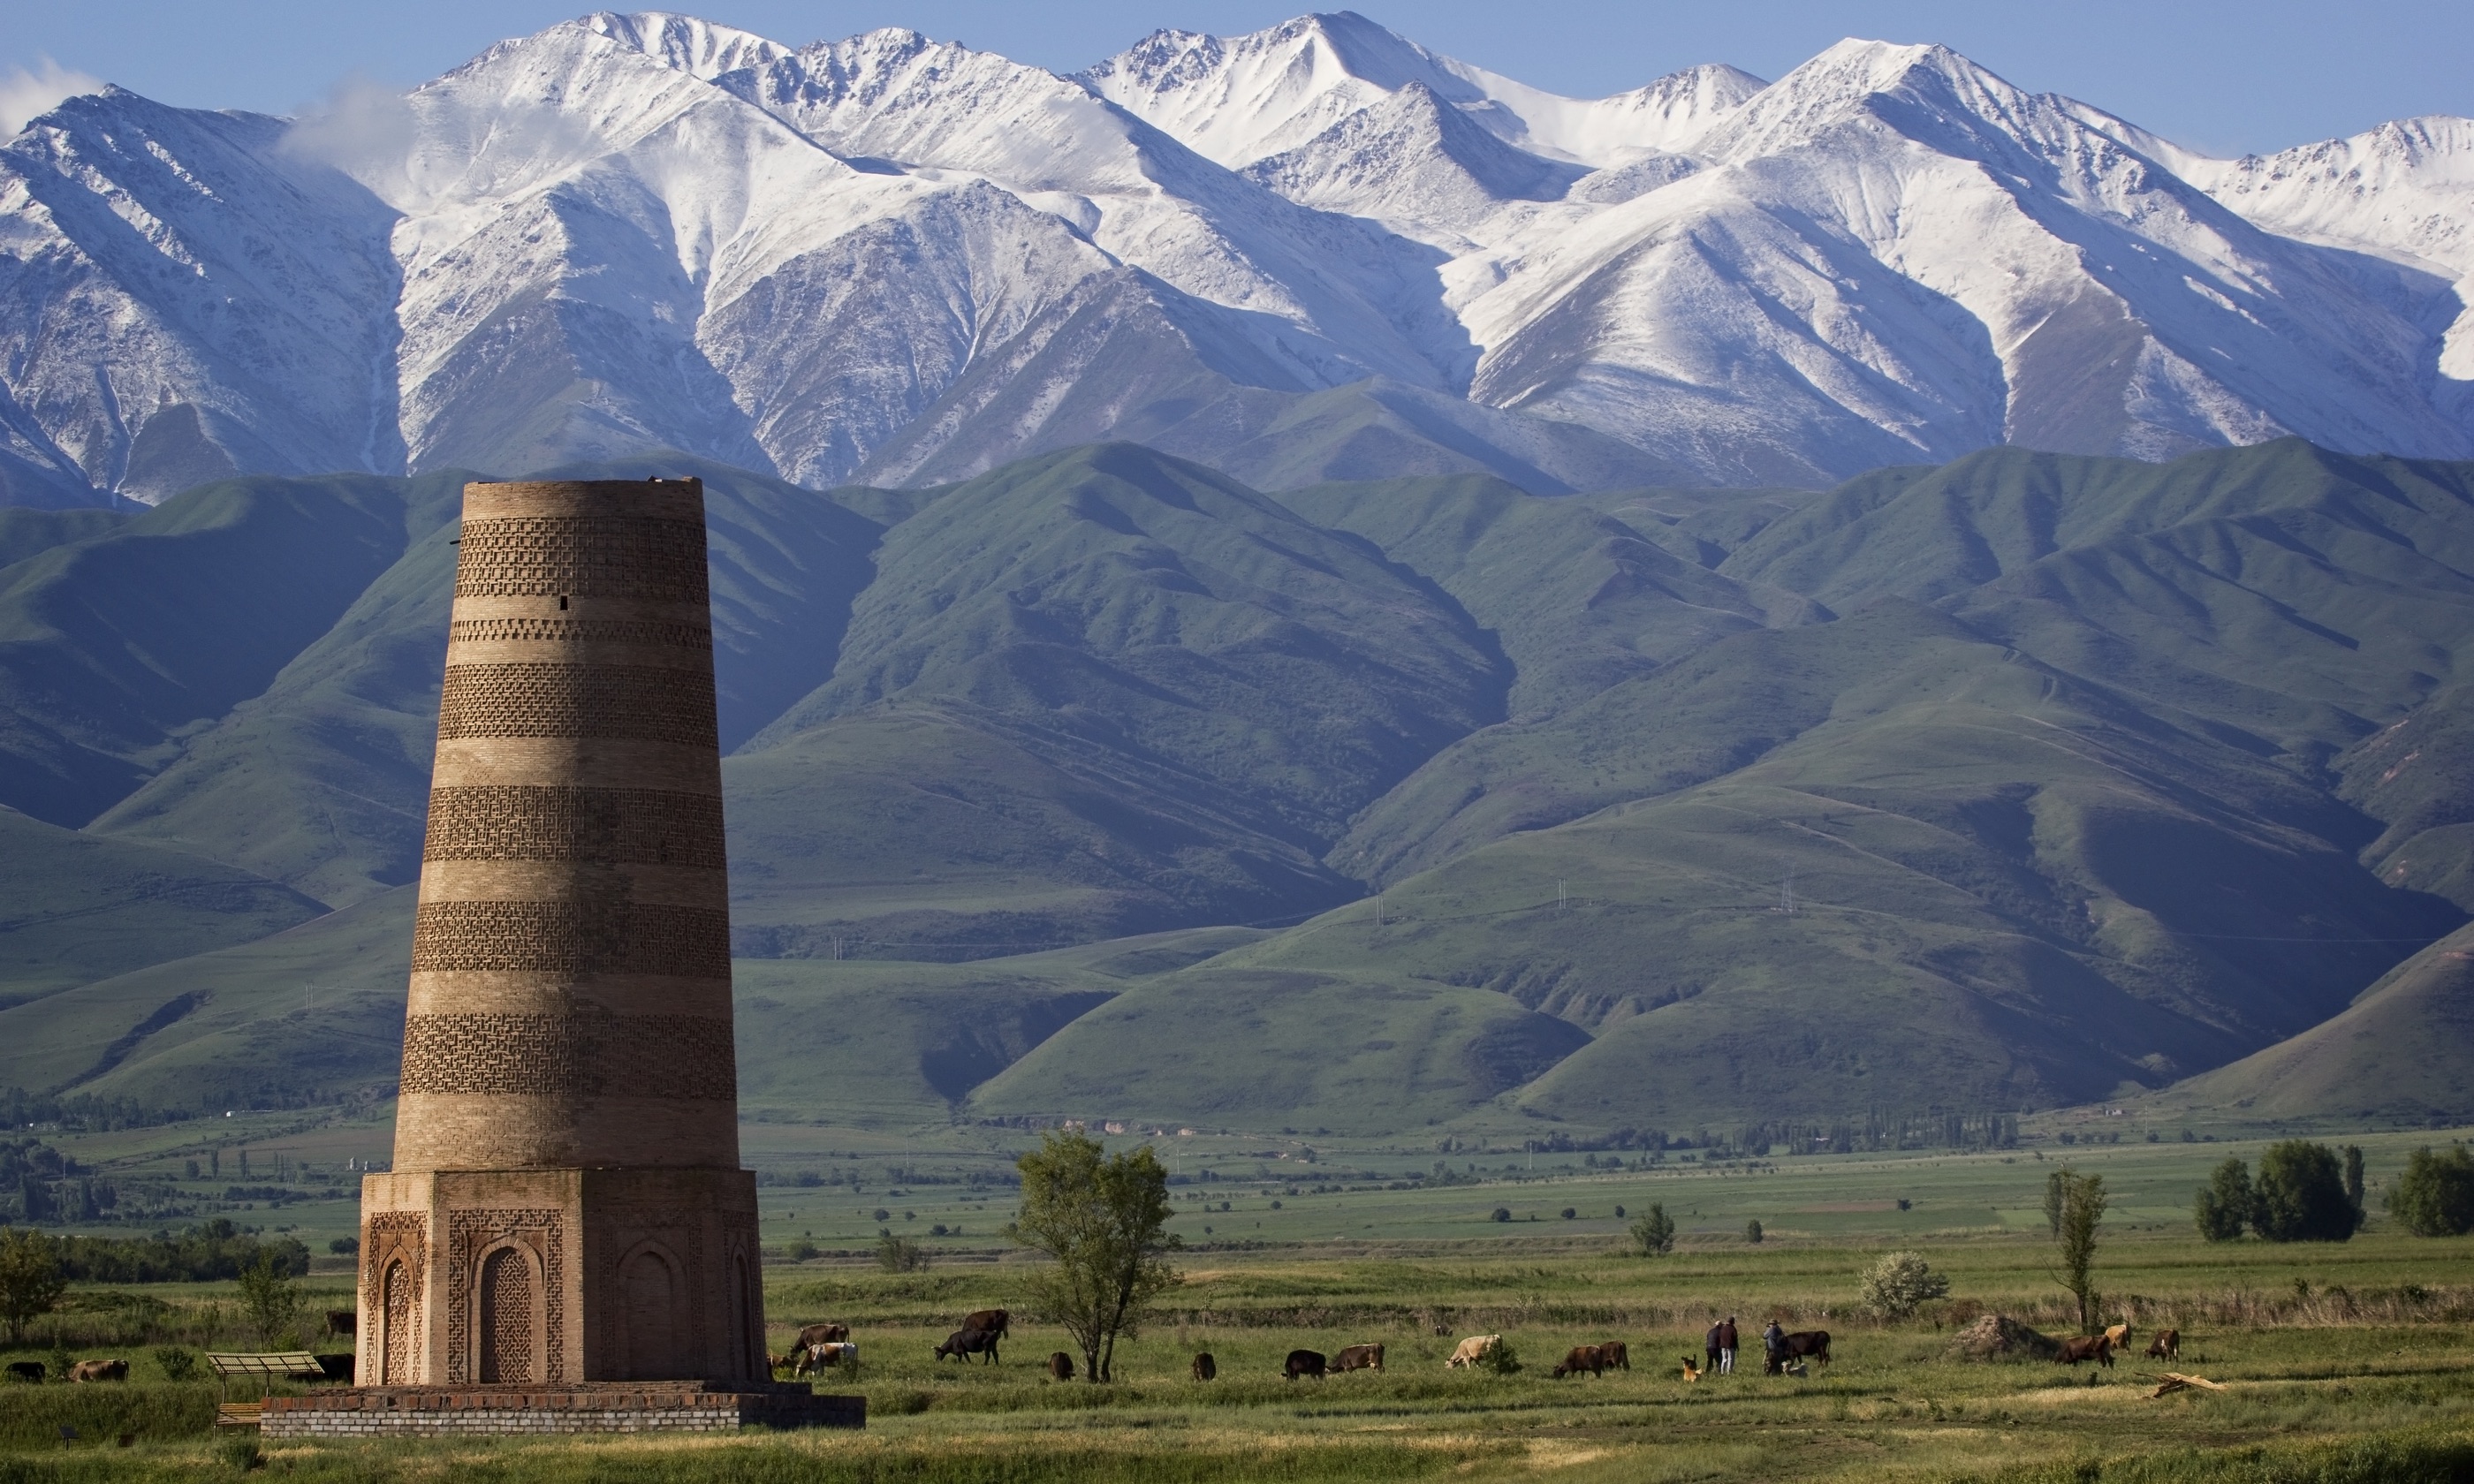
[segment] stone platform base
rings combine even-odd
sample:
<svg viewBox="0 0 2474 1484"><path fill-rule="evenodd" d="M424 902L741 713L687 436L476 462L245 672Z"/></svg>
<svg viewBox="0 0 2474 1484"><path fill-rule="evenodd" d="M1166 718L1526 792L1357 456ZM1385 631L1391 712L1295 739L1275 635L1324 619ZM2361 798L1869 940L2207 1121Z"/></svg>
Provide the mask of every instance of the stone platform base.
<svg viewBox="0 0 2474 1484"><path fill-rule="evenodd" d="M813 1393L804 1385L770 1383L724 1386L693 1382L608 1382L572 1384L540 1389L407 1387L365 1387L267 1399L259 1418L260 1434L268 1440L461 1435L531 1435L658 1431L724 1432L750 1425L788 1428L822 1426L864 1427L866 1405L863 1395Z"/></svg>

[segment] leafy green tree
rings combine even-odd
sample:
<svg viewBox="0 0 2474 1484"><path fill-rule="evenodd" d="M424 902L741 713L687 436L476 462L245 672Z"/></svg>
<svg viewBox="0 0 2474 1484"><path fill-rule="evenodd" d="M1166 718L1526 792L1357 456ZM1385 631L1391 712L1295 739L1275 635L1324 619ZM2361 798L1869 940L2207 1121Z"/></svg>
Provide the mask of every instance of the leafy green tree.
<svg viewBox="0 0 2474 1484"><path fill-rule="evenodd" d="M2360 1146L2348 1144L2343 1151L2343 1185L2347 1199L2358 1213L2357 1228L2362 1224L2358 1214L2365 1211L2365 1156Z"/></svg>
<svg viewBox="0 0 2474 1484"><path fill-rule="evenodd" d="M2069 1177L2067 1167L2049 1173L2043 1204L2043 1209L2051 1234L2057 1239L2060 1235L2066 1183Z"/></svg>
<svg viewBox="0 0 2474 1484"><path fill-rule="evenodd" d="M2254 1186L2253 1227L2263 1238L2278 1242L2348 1240L2361 1224L2362 1213L2347 1197L2339 1155L2325 1146L2303 1140L2289 1140L2272 1145L2263 1155Z"/></svg>
<svg viewBox="0 0 2474 1484"><path fill-rule="evenodd" d="M1762 1225L1757 1218L1746 1222L1745 1236L1748 1243L1758 1245L1764 1240L1765 1233Z"/></svg>
<svg viewBox="0 0 2474 1484"><path fill-rule="evenodd" d="M1082 1352L1086 1381L1110 1381L1114 1343L1120 1335L1134 1339L1151 1302L1180 1280L1166 1257L1183 1244L1165 1229L1171 1215L1165 1169L1148 1146L1112 1156L1084 1134L1051 1131L1036 1149L1016 1161L1022 1176L1022 1206L1017 1219L1005 1230L1008 1239L1042 1252L1055 1260L1031 1280L1031 1295L1040 1308L1063 1327Z"/></svg>
<svg viewBox="0 0 2474 1484"><path fill-rule="evenodd" d="M1652 1204L1644 1214L1631 1225L1630 1236L1643 1256L1661 1256L1671 1253L1676 1233L1675 1222L1664 1212L1662 1204Z"/></svg>
<svg viewBox="0 0 2474 1484"><path fill-rule="evenodd" d="M2387 1200L2388 1211L2412 1233L2422 1236L2461 1235L2474 1230L2474 1154L2461 1146L2442 1156L2426 1147L2415 1150Z"/></svg>
<svg viewBox="0 0 2474 1484"><path fill-rule="evenodd" d="M0 1321L6 1321L12 1346L22 1345L27 1325L34 1319L51 1311L66 1285L54 1241L41 1233L20 1229L0 1229Z"/></svg>
<svg viewBox="0 0 2474 1484"><path fill-rule="evenodd" d="M929 1266L929 1256L918 1242L886 1233L882 1234L877 1245L875 1256L879 1267L887 1273L910 1273Z"/></svg>
<svg viewBox="0 0 2474 1484"><path fill-rule="evenodd" d="M261 1344L272 1347L293 1336L298 1325L302 1301L290 1275L273 1254L262 1254L257 1261L240 1273L238 1280L241 1307L251 1328L255 1332Z"/></svg>
<svg viewBox="0 0 2474 1484"><path fill-rule="evenodd" d="M2246 1163L2239 1158L2229 1158L2212 1172L2208 1184L2197 1189L2194 1210L2195 1228L2205 1240L2216 1242L2239 1240L2251 1218L2255 1199Z"/></svg>
<svg viewBox="0 0 2474 1484"><path fill-rule="evenodd" d="M1920 1253L1903 1252L1886 1256L1863 1275L1859 1284L1859 1302L1885 1319L1902 1320L1910 1316L1923 1303L1947 1297L1951 1286L1947 1276L1933 1272Z"/></svg>
<svg viewBox="0 0 2474 1484"><path fill-rule="evenodd" d="M2066 1167L2057 1172L2058 1182L2049 1181L2049 1194L2058 1196L2058 1218L2055 1224L2056 1259L2055 1280L2074 1297L2082 1332L2095 1330L2100 1300L2093 1284L2091 1274L2100 1223L2108 1203L2101 1176L2078 1174Z"/></svg>

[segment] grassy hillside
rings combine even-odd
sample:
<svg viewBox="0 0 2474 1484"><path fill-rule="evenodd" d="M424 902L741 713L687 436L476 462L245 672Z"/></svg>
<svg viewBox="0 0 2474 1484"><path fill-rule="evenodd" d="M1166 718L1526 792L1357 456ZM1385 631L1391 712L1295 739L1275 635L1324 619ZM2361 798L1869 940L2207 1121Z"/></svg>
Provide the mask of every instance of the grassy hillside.
<svg viewBox="0 0 2474 1484"><path fill-rule="evenodd" d="M1129 445L1112 444L1030 460L944 491L887 533L832 679L758 735L727 768L734 791L741 928L763 952L813 952L837 932L887 945L1040 942L1186 924L1298 916L1356 895L1353 883L1315 863L1353 815L1444 744L1499 715L1509 666L1473 621L1429 585L1224 476Z"/></svg>
<svg viewBox="0 0 2474 1484"><path fill-rule="evenodd" d="M255 940L318 915L319 904L272 880L158 846L109 840L61 828L0 807L0 1009L151 963Z"/></svg>
<svg viewBox="0 0 2474 1484"><path fill-rule="evenodd" d="M1994 450L1938 469L1883 469L1831 492L1651 490L1543 498L1486 472L1309 486L1269 497L1224 475L1123 443L1048 453L948 487L826 495L671 459L572 473L703 472L708 484L749 1105L789 1117L821 1088L883 1122L1066 1113L1383 1130L1667 1127L1939 1106L1981 1111L2124 1095L2290 1048L2314 1065L2369 1066L2410 1113L2474 1072L2445 1026L2446 958L2413 958L2474 906L2474 778L2459 765L2474 679L2474 467L2346 458L2290 443L2151 464ZM388 1075L444 630L452 482L231 481L141 516L48 515L0 530L26 557L0 571L0 683L22 700L0 784L104 810L84 833L28 828L37 874L75 879L11 971L45 998L0 1014L1 1084L303 1100ZM1310 464L1343 468L1418 408L1341 399L1322 409ZM1217 925L1211 952L1103 972L1111 939ZM303 982L354 986L328 1037L283 997ZM2279 1084L2294 1107L2333 1105L2350 1078L2293 1073ZM318 582L277 595L266 565L332 550ZM146 906L158 875L213 898L189 917ZM182 566L179 584L120 603L153 562ZM2309 1039L2341 1023L2370 1029L2340 1058ZM2424 1082L2374 1060L2416 1037ZM352 909L235 947L314 907ZM70 846L176 851L85 862Z"/></svg>
<svg viewBox="0 0 2474 1484"><path fill-rule="evenodd" d="M0 571L0 802L54 824L82 826L176 755L179 736L263 691L287 662L320 636L440 514L456 478L435 475L409 482L360 476L237 479L202 487L83 539L61 542Z"/></svg>
<svg viewBox="0 0 2474 1484"><path fill-rule="evenodd" d="M2245 1119L2450 1124L2465 1122L2474 1106L2474 930L2471 926L2451 934L2400 964L2339 1015L2273 1046L2145 1098L2138 1105L2143 1116L2239 1116Z"/></svg>

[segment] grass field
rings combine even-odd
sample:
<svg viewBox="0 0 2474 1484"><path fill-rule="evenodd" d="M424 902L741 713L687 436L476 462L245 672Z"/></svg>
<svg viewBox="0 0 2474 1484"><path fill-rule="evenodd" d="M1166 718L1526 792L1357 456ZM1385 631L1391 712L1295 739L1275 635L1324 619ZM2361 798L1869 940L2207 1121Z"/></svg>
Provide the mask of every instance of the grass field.
<svg viewBox="0 0 2474 1484"><path fill-rule="evenodd" d="M1978 1309L2069 1331L2036 1203L2050 1161L2032 1154L1783 1160L1761 1167L1560 1171L1431 1191L1240 1185L1236 1151L1200 1148L1180 1161L1228 1171L1206 1187L1238 1207L1208 1224L1244 1224L1244 1245L1201 1245L1158 1321L1120 1349L1115 1385L1051 1382L1039 1363L1067 1341L1036 1321L1018 1322L1002 1366L937 1363L931 1347L969 1308L1022 1304L1020 1260L996 1256L1010 1192L911 1201L919 1230L931 1215L966 1228L925 1271L891 1275L861 1260L773 1263L767 1278L775 1350L797 1324L830 1317L853 1324L864 1367L819 1383L869 1396L867 1433L711 1440L264 1447L268 1475L314 1480L933 1480L1710 1479L2432 1480L2474 1477L2474 1240L2419 1240L2380 1224L2344 1245L2206 1245L2192 1235L2182 1203L2205 1166L2244 1144L2135 1143L2068 1151L2118 1193L2096 1265L2108 1314L2184 1331L2181 1366L2229 1389L2150 1399L2157 1363L2128 1358L2111 1371L1952 1358L1951 1330ZM170 1384L110 1300L88 1293L61 1323L137 1364L128 1386L0 1388L0 1481L236 1477L206 1426L212 1387ZM1803 1379L1748 1374L1686 1384L1677 1366L1715 1312L1832 1331L1834 1362ZM1953 1280L1952 1298L1903 1325L1881 1325L1856 1307L1856 1275L1892 1245L1916 1249ZM843 1194L767 1186L768 1234L801 1200L800 1223L854 1240L875 1227ZM1686 1233L1674 1256L1650 1259L1624 1253L1611 1208L1655 1200L1678 1213ZM1387 1370L1290 1384L1278 1373L1289 1349L1384 1343ZM1471 1375L1443 1366L1459 1335L1502 1332L1525 1364L1516 1376ZM1558 1381L1547 1372L1571 1344L1625 1339L1633 1370ZM161 1285L156 1334L180 1337L217 1285ZM2366 1137L2374 1176L2396 1168L2408 1145L2444 1136ZM1190 1356L1214 1353L1220 1378L1193 1382ZM1755 1246L1740 1228L1757 1216L1770 1235Z"/></svg>

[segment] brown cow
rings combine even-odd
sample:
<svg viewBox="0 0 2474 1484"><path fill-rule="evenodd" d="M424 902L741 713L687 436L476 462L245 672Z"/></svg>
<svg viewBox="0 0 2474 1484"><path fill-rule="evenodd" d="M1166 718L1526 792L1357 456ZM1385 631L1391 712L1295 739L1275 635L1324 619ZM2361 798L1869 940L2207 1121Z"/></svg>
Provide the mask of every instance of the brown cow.
<svg viewBox="0 0 2474 1484"><path fill-rule="evenodd" d="M1008 1335L1009 1317L1008 1311L1001 1308L971 1312L962 1320L962 1328L968 1329L978 1329L991 1334L1001 1340Z"/></svg>
<svg viewBox="0 0 2474 1484"><path fill-rule="evenodd" d="M1601 1376L1606 1366L1602 1347L1590 1345L1573 1347L1563 1361L1553 1368L1551 1375L1554 1378L1561 1378L1568 1375L1576 1375L1585 1370L1594 1376Z"/></svg>
<svg viewBox="0 0 2474 1484"><path fill-rule="evenodd" d="M352 1335L356 1333L356 1311L349 1309L326 1311L325 1320L327 1332L335 1336Z"/></svg>
<svg viewBox="0 0 2474 1484"><path fill-rule="evenodd" d="M128 1362L124 1359L78 1361L69 1368L68 1379L73 1382L112 1381L126 1381L128 1374Z"/></svg>
<svg viewBox="0 0 2474 1484"><path fill-rule="evenodd" d="M828 1368L843 1367L856 1376L859 1365L858 1346L849 1342L827 1342L809 1347L798 1353L794 1367L794 1376L812 1375Z"/></svg>
<svg viewBox="0 0 2474 1484"><path fill-rule="evenodd" d="M2111 1346L2105 1335L2064 1339L2054 1362L2074 1366L2081 1361L2094 1360L2108 1369L2112 1368Z"/></svg>
<svg viewBox="0 0 2474 1484"><path fill-rule="evenodd" d="M1049 1373L1052 1378L1058 1381L1071 1381L1076 1376L1075 1362L1068 1352L1056 1352L1052 1353L1048 1360Z"/></svg>
<svg viewBox="0 0 2474 1484"><path fill-rule="evenodd" d="M1628 1346L1623 1341L1608 1341L1599 1346L1606 1368L1629 1371Z"/></svg>
<svg viewBox="0 0 2474 1484"><path fill-rule="evenodd" d="M1788 1332L1783 1336L1780 1350L1767 1357L1766 1368L1769 1375L1786 1374L1789 1362L1808 1356L1826 1364L1831 1361L1831 1335L1825 1330Z"/></svg>
<svg viewBox="0 0 2474 1484"><path fill-rule="evenodd" d="M2178 1360L2179 1338L2178 1329L2167 1328L2156 1332L2146 1353L2148 1357L2170 1360Z"/></svg>
<svg viewBox="0 0 2474 1484"><path fill-rule="evenodd" d="M2107 1327L2103 1333L2112 1348L2118 1351L2128 1351L2132 1328L2127 1322Z"/></svg>
<svg viewBox="0 0 2474 1484"><path fill-rule="evenodd" d="M1384 1346L1380 1344L1347 1346L1342 1350L1333 1357L1332 1370L1346 1372L1362 1369L1381 1372L1384 1367Z"/></svg>
<svg viewBox="0 0 2474 1484"><path fill-rule="evenodd" d="M1216 1378L1216 1360L1210 1352L1199 1352L1194 1356L1191 1366L1192 1378L1199 1382L1207 1382Z"/></svg>
<svg viewBox="0 0 2474 1484"><path fill-rule="evenodd" d="M1302 1376L1310 1376L1319 1379L1325 1378L1328 1367L1327 1359L1322 1353L1312 1350L1298 1349L1288 1353L1284 1366L1284 1373L1288 1380L1293 1381Z"/></svg>
<svg viewBox="0 0 2474 1484"><path fill-rule="evenodd" d="M767 1354L767 1374L776 1373L793 1365L794 1356L790 1354Z"/></svg>
<svg viewBox="0 0 2474 1484"><path fill-rule="evenodd" d="M821 1322L803 1327L799 1331L794 1342L793 1351L804 1351L819 1344L844 1342L850 1340L850 1328L846 1323Z"/></svg>

